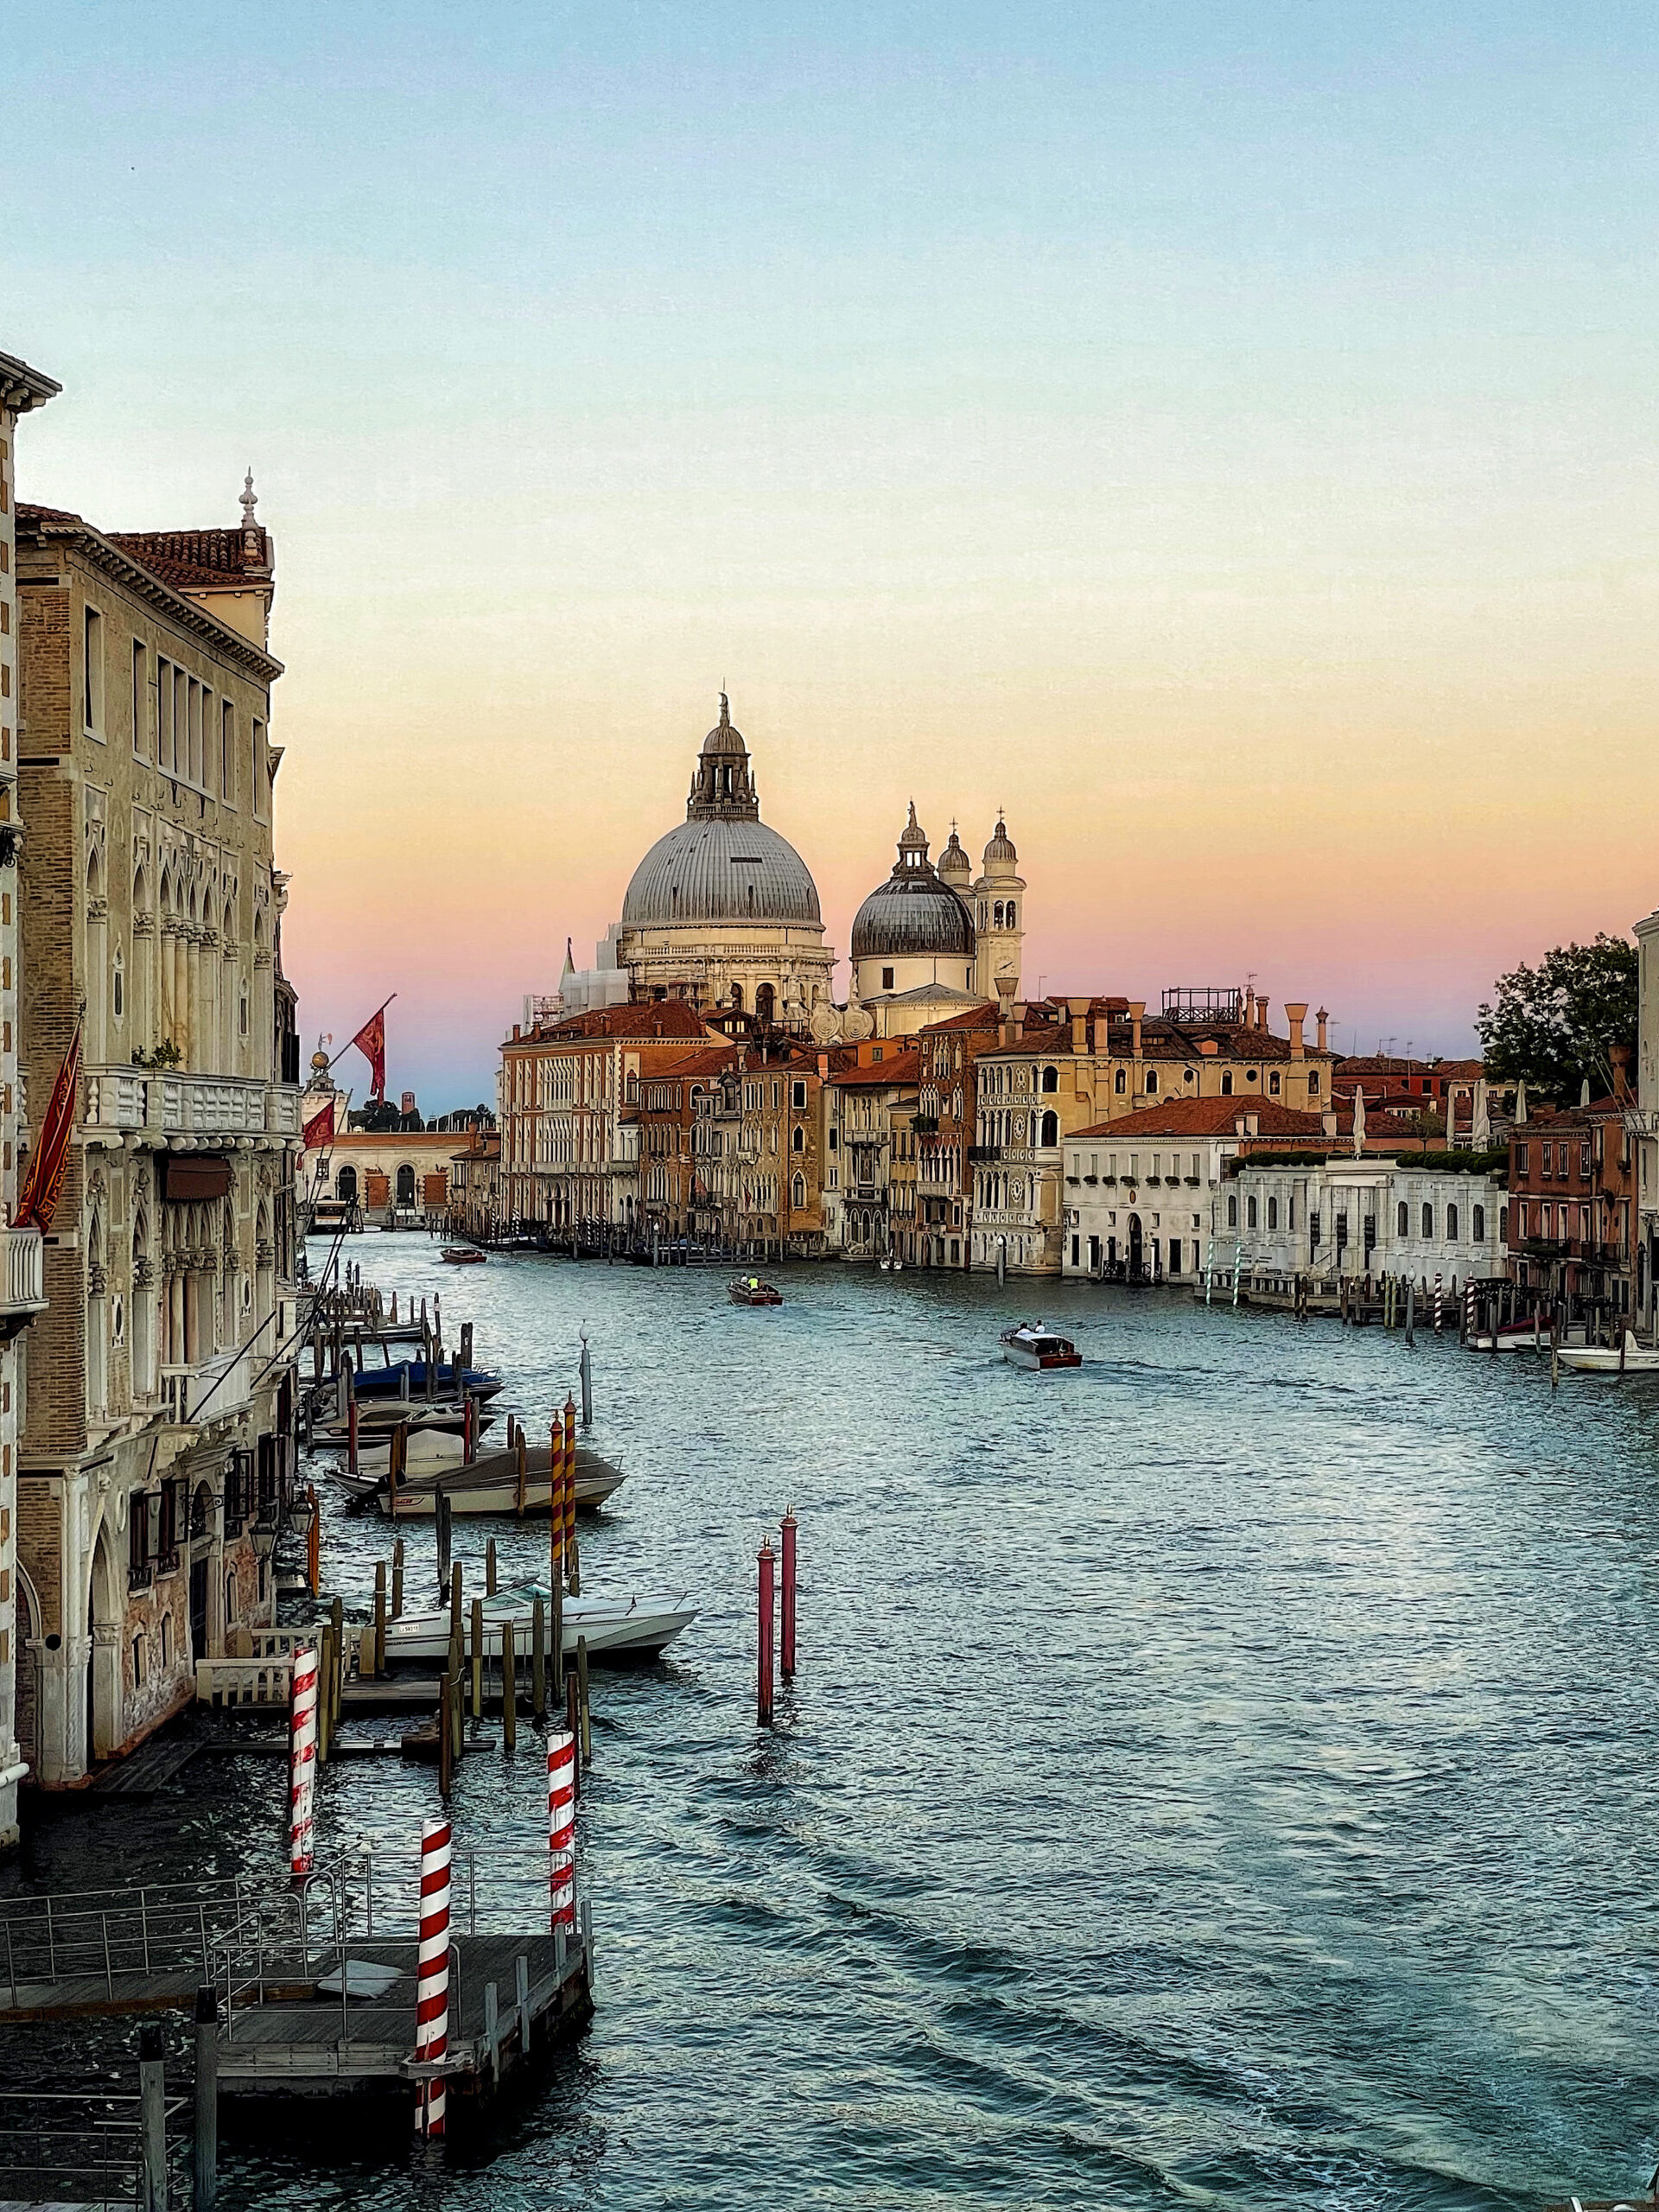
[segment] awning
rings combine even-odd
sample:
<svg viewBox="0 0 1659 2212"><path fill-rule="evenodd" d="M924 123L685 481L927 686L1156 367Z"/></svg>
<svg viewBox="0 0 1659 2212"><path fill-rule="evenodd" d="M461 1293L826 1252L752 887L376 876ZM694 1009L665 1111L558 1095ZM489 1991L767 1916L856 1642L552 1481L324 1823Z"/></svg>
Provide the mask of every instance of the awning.
<svg viewBox="0 0 1659 2212"><path fill-rule="evenodd" d="M169 1153L162 1157L162 1198L166 1202L186 1203L227 1197L232 1191L232 1169L228 1159L218 1154L176 1154Z"/></svg>

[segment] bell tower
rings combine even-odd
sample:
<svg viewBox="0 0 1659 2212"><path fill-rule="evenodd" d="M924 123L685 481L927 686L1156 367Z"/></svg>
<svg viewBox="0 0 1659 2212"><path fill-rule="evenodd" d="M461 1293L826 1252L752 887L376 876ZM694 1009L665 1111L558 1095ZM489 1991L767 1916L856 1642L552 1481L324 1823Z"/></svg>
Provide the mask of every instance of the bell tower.
<svg viewBox="0 0 1659 2212"><path fill-rule="evenodd" d="M975 990L984 999L993 999L1010 976L1015 988L1005 995L1017 996L1025 931L1024 880L1019 875L1017 850L1007 835L1004 816L1000 810L995 832L984 849L982 872L972 887L971 905L976 933Z"/></svg>

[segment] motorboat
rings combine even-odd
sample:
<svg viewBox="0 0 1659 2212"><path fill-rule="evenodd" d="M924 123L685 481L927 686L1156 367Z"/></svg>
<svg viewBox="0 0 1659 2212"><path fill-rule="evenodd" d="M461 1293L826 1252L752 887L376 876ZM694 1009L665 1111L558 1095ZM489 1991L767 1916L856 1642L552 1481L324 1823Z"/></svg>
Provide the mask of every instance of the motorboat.
<svg viewBox="0 0 1659 2212"><path fill-rule="evenodd" d="M1039 1372L1080 1367L1084 1363L1072 1341L1046 1328L1041 1322L1026 1322L1002 1332L1000 1339L1006 1360Z"/></svg>
<svg viewBox="0 0 1659 2212"><path fill-rule="evenodd" d="M360 1407L368 1399L402 1398L406 1376L409 1399L424 1401L428 1378L428 1362L416 1358L397 1361L380 1367L362 1367L354 1376L353 1389ZM468 1368L458 1370L455 1363L435 1363L431 1372L434 1390L447 1400L461 1389L482 1401L498 1395L504 1386L503 1377L488 1371Z"/></svg>
<svg viewBox="0 0 1659 2212"><path fill-rule="evenodd" d="M360 1450L358 1472L339 1468L329 1474L335 1488L353 1503L375 1503L381 1511L397 1519L433 1517L441 1491L456 1516L514 1515L518 1511L517 1452L494 1452L466 1462L456 1438L412 1437L404 1474L398 1482L395 1509L390 1495L386 1459L378 1455L367 1465ZM625 1471L588 1446L578 1444L575 1458L575 1507L579 1512L596 1511L620 1488ZM524 1512L544 1516L550 1509L550 1451L546 1446L526 1450ZM413 1457L416 1446L453 1445L453 1453L442 1459Z"/></svg>
<svg viewBox="0 0 1659 2212"><path fill-rule="evenodd" d="M677 1599L635 1596L626 1600L594 1598L566 1598L563 1610L563 1655L574 1656L580 1638L585 1638L589 1659L619 1660L657 1658L697 1616L683 1592ZM507 1624L512 1623L519 1654L529 1653L536 1600L541 1599L545 1619L550 1612L552 1594L550 1586L529 1582L506 1586L481 1600L483 1656L499 1659ZM451 1621L448 1608L404 1613L385 1623L385 1651L390 1664L442 1662L450 1650ZM470 1606L464 1624L468 1656L472 1649Z"/></svg>
<svg viewBox="0 0 1659 2212"><path fill-rule="evenodd" d="M1659 1372L1659 1346L1645 1346L1639 1344L1633 1332L1627 1329L1620 1346L1589 1345L1561 1347L1558 1354L1560 1364L1578 1371L1620 1374Z"/></svg>
<svg viewBox="0 0 1659 2212"><path fill-rule="evenodd" d="M741 1275L733 1279L728 1287L728 1296L734 1304L748 1306L778 1306L783 1303L781 1293L773 1286L753 1275Z"/></svg>
<svg viewBox="0 0 1659 2212"><path fill-rule="evenodd" d="M467 1417L464 1407L454 1401L432 1402L385 1398L359 1402L357 1411L359 1451L365 1436L385 1437L400 1424L407 1424L412 1434L421 1432L447 1433L460 1437L464 1432ZM349 1441L350 1426L348 1417L340 1417L315 1427L312 1440L319 1445L342 1447ZM480 1407L474 1414L480 1433L495 1423L496 1414Z"/></svg>
<svg viewBox="0 0 1659 2212"><path fill-rule="evenodd" d="M457 1265L484 1264L488 1255L474 1246L441 1248L440 1256L442 1262Z"/></svg>

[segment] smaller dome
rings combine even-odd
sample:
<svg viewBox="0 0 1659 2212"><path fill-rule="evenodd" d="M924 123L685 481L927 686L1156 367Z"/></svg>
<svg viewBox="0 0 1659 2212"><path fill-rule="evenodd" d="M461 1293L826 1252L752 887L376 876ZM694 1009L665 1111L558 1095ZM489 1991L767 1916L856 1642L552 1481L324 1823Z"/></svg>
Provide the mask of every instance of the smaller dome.
<svg viewBox="0 0 1659 2212"><path fill-rule="evenodd" d="M1007 833L1005 819L1000 813L995 830L983 853L984 864L988 868L993 862L1017 863L1017 850Z"/></svg>
<svg viewBox="0 0 1659 2212"><path fill-rule="evenodd" d="M972 875L971 864L953 825L947 844L941 854L938 864L938 873L941 879L955 885L959 879L964 887Z"/></svg>
<svg viewBox="0 0 1659 2212"><path fill-rule="evenodd" d="M852 959L941 956L971 957L976 945L968 906L957 893L941 880L928 859L926 835L918 826L912 801L906 826L899 841L899 858L889 879L866 899L855 918L851 943Z"/></svg>

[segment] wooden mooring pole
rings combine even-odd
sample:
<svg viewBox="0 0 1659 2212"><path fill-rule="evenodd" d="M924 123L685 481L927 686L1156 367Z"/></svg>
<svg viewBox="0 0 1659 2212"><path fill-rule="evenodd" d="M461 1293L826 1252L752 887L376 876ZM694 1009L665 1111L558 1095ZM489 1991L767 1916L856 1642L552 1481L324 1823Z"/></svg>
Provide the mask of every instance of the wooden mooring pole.
<svg viewBox="0 0 1659 2212"><path fill-rule="evenodd" d="M517 1701L516 1695L516 1623L510 1617L504 1621L502 1630L501 1670L503 1740L504 1750L510 1754L516 1749Z"/></svg>
<svg viewBox="0 0 1659 2212"><path fill-rule="evenodd" d="M762 1726L771 1726L773 1715L774 1684L774 1559L769 1538L763 1541L758 1558L758 1723Z"/></svg>
<svg viewBox="0 0 1659 2212"><path fill-rule="evenodd" d="M533 1602L532 1613L531 1681L531 1703L533 1717L540 1722L545 1719L547 1710L546 1688L546 1618L543 1601L538 1595Z"/></svg>
<svg viewBox="0 0 1659 2212"><path fill-rule="evenodd" d="M400 1618L403 1611L404 1548L403 1538L394 1538L392 1556L391 1597L391 1614L393 1619Z"/></svg>
<svg viewBox="0 0 1659 2212"><path fill-rule="evenodd" d="M217 2194L217 1998L215 1986L203 1984L197 1988L195 2005L195 2076L194 2081L192 2212L213 2212Z"/></svg>
<svg viewBox="0 0 1659 2212"><path fill-rule="evenodd" d="M168 2196L165 2126L165 2087L162 2033L160 2024L148 2021L141 2025L139 2034L141 2158L139 2202L142 2212L167 2212Z"/></svg>

